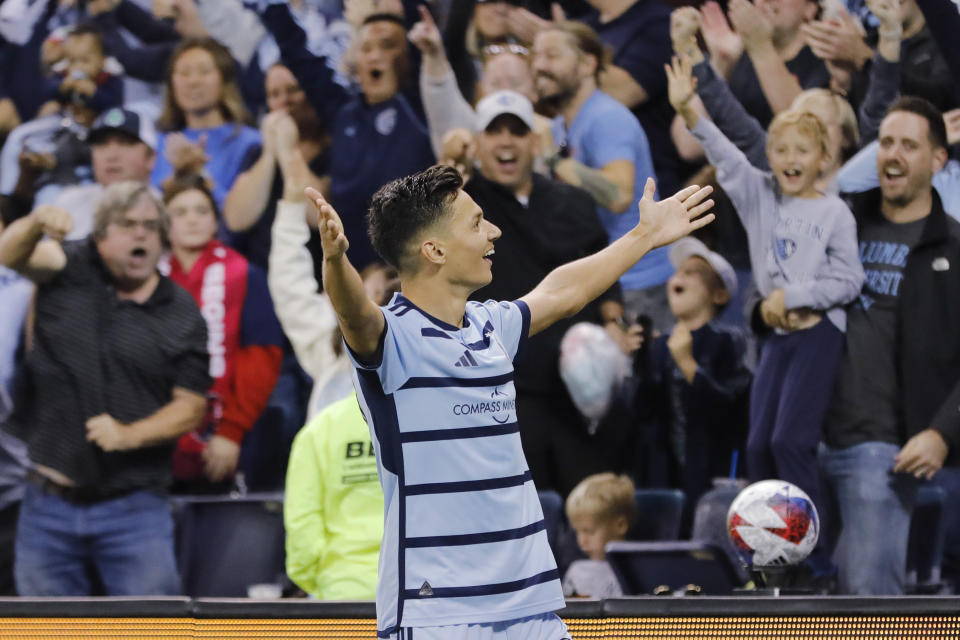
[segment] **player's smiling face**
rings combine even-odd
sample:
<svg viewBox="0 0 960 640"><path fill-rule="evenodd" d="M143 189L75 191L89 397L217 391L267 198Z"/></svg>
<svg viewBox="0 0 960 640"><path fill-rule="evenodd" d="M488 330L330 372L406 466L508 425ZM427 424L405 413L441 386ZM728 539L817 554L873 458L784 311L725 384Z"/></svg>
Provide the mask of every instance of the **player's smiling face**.
<svg viewBox="0 0 960 640"><path fill-rule="evenodd" d="M473 291L489 283L492 278L492 266L494 255L494 243L501 234L499 227L484 219L482 210L465 191L459 190L453 205L453 214L449 219L443 242L445 253L444 267L451 283L463 285Z"/></svg>

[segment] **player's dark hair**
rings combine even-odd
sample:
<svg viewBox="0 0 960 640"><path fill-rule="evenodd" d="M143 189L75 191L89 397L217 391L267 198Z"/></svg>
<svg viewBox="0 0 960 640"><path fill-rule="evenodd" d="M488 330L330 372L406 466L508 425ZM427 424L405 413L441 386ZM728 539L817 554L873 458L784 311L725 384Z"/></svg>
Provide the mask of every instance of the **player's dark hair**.
<svg viewBox="0 0 960 640"><path fill-rule="evenodd" d="M936 106L926 99L915 96L901 96L892 103L887 110L886 115L899 111L903 111L915 114L922 117L928 121L928 137L931 144L934 148L948 148L946 128L942 112Z"/></svg>
<svg viewBox="0 0 960 640"><path fill-rule="evenodd" d="M398 269L402 269L401 265L407 245L422 231L452 212L451 206L463 184L460 174L453 167L436 165L416 174L395 180L382 187L373 195L367 215L368 233L373 247L385 262Z"/></svg>

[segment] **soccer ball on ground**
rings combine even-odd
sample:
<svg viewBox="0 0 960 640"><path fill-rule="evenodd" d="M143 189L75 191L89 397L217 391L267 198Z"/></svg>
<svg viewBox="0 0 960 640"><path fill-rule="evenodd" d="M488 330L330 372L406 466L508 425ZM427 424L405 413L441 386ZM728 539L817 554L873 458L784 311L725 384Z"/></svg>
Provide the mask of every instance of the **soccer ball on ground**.
<svg viewBox="0 0 960 640"><path fill-rule="evenodd" d="M803 561L813 549L817 541L820 527L818 514L815 506L806 493L791 483L779 480L764 480L748 486L741 491L731 505L727 517L727 530L734 547L746 566L758 568L796 565Z"/></svg>

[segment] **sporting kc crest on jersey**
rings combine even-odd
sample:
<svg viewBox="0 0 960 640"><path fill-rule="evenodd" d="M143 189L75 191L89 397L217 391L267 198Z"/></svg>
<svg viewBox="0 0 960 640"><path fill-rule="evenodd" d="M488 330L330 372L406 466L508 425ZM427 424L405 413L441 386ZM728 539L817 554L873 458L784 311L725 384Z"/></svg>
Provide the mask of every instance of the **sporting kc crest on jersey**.
<svg viewBox="0 0 960 640"><path fill-rule="evenodd" d="M395 108L391 107L378 114L375 120L375 127L378 133L382 135L389 135L394 131L397 121L397 112Z"/></svg>
<svg viewBox="0 0 960 640"><path fill-rule="evenodd" d="M775 250L776 250L777 256L780 260L784 260L788 259L796 252L797 246L796 242L794 240L787 238L777 238Z"/></svg>

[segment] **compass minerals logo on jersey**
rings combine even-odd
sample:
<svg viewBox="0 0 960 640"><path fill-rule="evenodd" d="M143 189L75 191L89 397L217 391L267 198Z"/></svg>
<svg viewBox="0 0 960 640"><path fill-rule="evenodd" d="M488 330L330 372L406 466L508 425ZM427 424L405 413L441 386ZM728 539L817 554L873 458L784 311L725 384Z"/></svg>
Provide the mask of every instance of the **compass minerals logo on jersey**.
<svg viewBox="0 0 960 640"><path fill-rule="evenodd" d="M489 414L494 421L500 424L506 423L510 418L511 413L515 411L516 401L509 394L502 392L498 386L490 395L490 400L466 403L453 404L452 413L458 416L466 416L484 414Z"/></svg>

